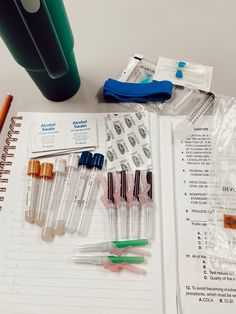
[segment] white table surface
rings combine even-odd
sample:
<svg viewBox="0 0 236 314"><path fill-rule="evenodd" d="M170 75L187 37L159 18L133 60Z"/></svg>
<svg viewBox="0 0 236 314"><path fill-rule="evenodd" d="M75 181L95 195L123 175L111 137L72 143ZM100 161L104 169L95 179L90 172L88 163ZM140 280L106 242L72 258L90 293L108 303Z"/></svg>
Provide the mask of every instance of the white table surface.
<svg viewBox="0 0 236 314"><path fill-rule="evenodd" d="M160 56L186 60L214 66L213 90L217 93L222 93L226 95L236 96L235 84L236 80L235 64L236 48L235 38L236 23L235 14L236 4L234 0L223 1L219 0L146 0L64 0L75 39L75 53L81 78L81 87L77 94L67 101L59 103L50 102L43 97L23 68L16 64L3 42L0 39L0 98L2 102L7 92L14 94L14 99L3 129L1 133L0 146L3 145L9 123L10 117L20 111L77 112L92 112L117 111L124 110L124 107L117 104L97 103L97 94L107 77L116 77L127 63L129 57L136 52L140 53L150 60L156 60Z"/></svg>

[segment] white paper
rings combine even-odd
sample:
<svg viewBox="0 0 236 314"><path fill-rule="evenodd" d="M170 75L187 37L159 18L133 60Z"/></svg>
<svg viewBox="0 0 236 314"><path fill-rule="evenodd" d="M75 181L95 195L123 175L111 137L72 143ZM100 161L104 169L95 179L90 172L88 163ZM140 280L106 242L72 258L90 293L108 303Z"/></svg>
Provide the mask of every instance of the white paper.
<svg viewBox="0 0 236 314"><path fill-rule="evenodd" d="M166 150L161 159L162 178L169 187L169 192L162 191L163 204L168 204L168 208L163 206L162 211L163 215L168 212L175 216L176 221L175 230L175 236L172 240L172 245L176 244L177 279L179 283L178 289L179 295L179 306L181 314L220 314L224 313L231 314L235 313L236 295L236 281L234 277L226 272L220 273L208 268L206 257L207 227L206 225L208 208L207 203L207 183L209 174L211 141L209 128L210 122L209 118L204 125L196 130L194 136L184 142L177 140L173 137L173 145L168 141L162 141L160 149ZM181 121L177 118L161 117L160 126L166 129L165 138L172 138L172 129ZM169 172L170 160L169 156L172 156L173 172ZM170 230L171 226L167 221L163 226L164 229ZM175 195L172 205L169 200L172 193Z"/></svg>

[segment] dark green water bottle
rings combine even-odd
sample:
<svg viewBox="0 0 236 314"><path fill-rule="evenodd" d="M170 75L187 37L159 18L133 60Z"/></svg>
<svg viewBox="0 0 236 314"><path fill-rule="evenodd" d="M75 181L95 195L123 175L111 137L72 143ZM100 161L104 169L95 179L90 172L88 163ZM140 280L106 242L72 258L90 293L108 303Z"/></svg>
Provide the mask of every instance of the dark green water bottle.
<svg viewBox="0 0 236 314"><path fill-rule="evenodd" d="M62 0L0 0L0 30L1 36L15 60L25 69L46 98L55 101L63 101L73 96L79 88L80 84L80 79L73 50L74 42L72 33L67 16L64 5Z"/></svg>

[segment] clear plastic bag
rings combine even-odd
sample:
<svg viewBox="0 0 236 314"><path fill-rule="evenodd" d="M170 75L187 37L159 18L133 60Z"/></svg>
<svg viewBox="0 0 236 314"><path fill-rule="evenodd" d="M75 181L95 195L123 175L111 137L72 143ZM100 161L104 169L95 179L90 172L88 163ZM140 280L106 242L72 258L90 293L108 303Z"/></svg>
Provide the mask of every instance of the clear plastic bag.
<svg viewBox="0 0 236 314"><path fill-rule="evenodd" d="M236 273L236 98L221 96L217 96L214 105L212 139L212 157L210 178L209 187L209 208L208 227L209 231L208 248L208 258L210 267L214 269Z"/></svg>
<svg viewBox="0 0 236 314"><path fill-rule="evenodd" d="M164 114L173 115L186 115L186 113L189 113L199 100L201 98L201 94L199 90L194 87L189 85L190 86L185 87L175 86L173 90L172 98L164 103L164 108L163 112Z"/></svg>
<svg viewBox="0 0 236 314"><path fill-rule="evenodd" d="M214 103L215 97L215 96L212 92L208 92L208 93L201 95L200 98L197 96L192 96L191 95L190 100L193 108L190 114L186 117L184 121L180 121L182 122L176 126L175 137L181 139L185 139L193 134L195 129L201 126L207 115L212 108Z"/></svg>

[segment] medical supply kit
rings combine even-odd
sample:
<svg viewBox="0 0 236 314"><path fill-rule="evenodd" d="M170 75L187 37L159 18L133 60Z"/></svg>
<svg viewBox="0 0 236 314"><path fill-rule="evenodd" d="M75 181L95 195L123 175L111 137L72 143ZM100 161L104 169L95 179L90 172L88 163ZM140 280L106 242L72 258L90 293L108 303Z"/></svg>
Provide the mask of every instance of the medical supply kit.
<svg viewBox="0 0 236 314"><path fill-rule="evenodd" d="M54 275L69 283L78 273L82 287L86 279L87 293L97 295L97 287L102 283L102 287L115 281L115 290L130 288L125 281L136 282L128 294L129 302L133 299L136 287L142 291L145 283L148 291L152 291L152 285L159 285L158 294L159 301L168 290L168 300L177 300L177 307L191 308L193 302L199 310L202 306L193 291L189 289L188 282L198 289L205 283L208 289L235 289L229 285L236 272L235 245L234 159L234 115L235 99L216 95L208 88L213 68L179 60L164 64L158 63L162 70L168 72L163 83L155 82L156 64L136 54L117 78L105 81L104 91L110 95L107 99L127 108L129 112L96 114L57 114L25 113L13 119L10 130L14 133L9 137L4 155L4 169L9 166L9 156L14 156L10 150L17 136L16 129L23 127L21 143L28 142L24 154L18 150L18 164L25 160L25 171L20 175L21 164L18 175L24 183L16 199L8 200L12 205L9 215L15 213L12 219L12 229L6 255L8 263L12 267L13 256L19 258L18 265L33 265L34 270L39 266L39 272L52 269L47 275L48 280L54 280ZM169 302L165 306L176 308L176 302ZM28 262L29 250L36 253ZM177 82L168 81L172 74ZM209 310L215 306L213 302L208 304ZM218 296L211 295L215 303ZM158 117L158 113L169 115ZM141 302L147 306L147 299ZM103 297L106 293L99 291ZM7 181L1 177L2 183ZM62 269L66 273L59 274ZM145 292L151 298L150 292ZM123 299L122 306L126 308Z"/></svg>
<svg viewBox="0 0 236 314"><path fill-rule="evenodd" d="M104 235L110 241L123 241L129 243L139 243L153 238L155 228L154 224L155 206L152 197L153 184L152 175L152 164L148 112L144 106L150 107L152 111L162 110L166 107L170 107L169 112L174 115L189 107L194 107L185 122L181 122L176 131L175 136L184 139L191 135L195 128L199 126L202 120L213 104L215 96L210 91L213 68L188 62L159 58L156 66L154 62L146 60L141 54L135 54L117 80L111 78L106 81L103 88L104 99L109 102L118 102L127 104L131 109L134 103L138 103L141 109L135 113L119 114L106 114L106 131L107 135L105 156L99 152L91 153L97 148L96 120L86 116L76 121L68 120L48 121L32 125L32 134L29 146L28 179L25 216L26 221L41 227L41 239L46 242L52 242L56 236L68 235L82 237L88 236L91 223L93 218L96 199L100 197L104 207ZM75 263L101 264L112 272L124 269L141 274L145 272L136 266L129 266L130 264L143 263L144 259L137 257L117 258L113 256L72 256ZM130 250L124 249L112 252L119 255ZM43 160L53 156L58 156L53 162ZM62 156L69 154L66 161ZM206 92L203 96L199 89ZM42 162L35 158L43 158ZM138 251L141 256L143 251ZM181 86L176 88L174 84Z"/></svg>

